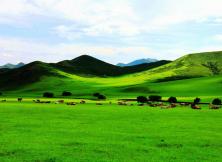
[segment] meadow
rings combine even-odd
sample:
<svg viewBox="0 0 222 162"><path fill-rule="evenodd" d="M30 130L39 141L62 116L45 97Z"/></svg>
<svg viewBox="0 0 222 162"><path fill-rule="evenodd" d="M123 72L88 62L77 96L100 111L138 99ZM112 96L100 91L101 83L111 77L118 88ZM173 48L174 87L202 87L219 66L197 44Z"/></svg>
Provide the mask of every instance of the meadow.
<svg viewBox="0 0 222 162"><path fill-rule="evenodd" d="M188 107L178 107L174 109L168 109L152 108L147 106L141 107L136 105L132 106L119 106L114 103L111 105L104 103L104 105L98 106L94 102L90 102L84 105L68 106L64 104L36 104L31 102L31 99L20 103L16 102L14 98L5 103L0 103L0 162L19 162L23 161L32 162L54 162L87 161L100 162L105 161L120 162L140 161L161 162L170 162L174 161L179 162L203 162L208 161L213 162L217 162L221 161L222 141L222 110L210 110L205 106L200 110L193 110Z"/></svg>
<svg viewBox="0 0 222 162"><path fill-rule="evenodd" d="M155 68L140 72L121 75L117 75L119 67L113 66L87 56L81 57L83 60L76 59L58 64L50 64L39 62L30 63L22 68L0 73L0 82L1 92L0 101L5 100L7 102L0 102L0 162L124 162L138 161L159 162L220 162L222 157L222 110L210 110L208 105L201 105L202 110L194 110L187 106L180 106L170 109L163 109L159 107L139 106L135 103L131 106L117 106L118 99L134 99L138 96L160 95L164 101L171 96L177 97L177 101L183 102L188 101L192 103L197 96L204 102L211 103L213 99L218 98L222 99L222 73L217 73L206 65L210 59L216 69L222 69L220 62L222 56L221 52L202 54L188 55L169 63ZM83 98L87 103L74 106L69 106L65 104L54 104L54 102L60 100L80 102ZM106 96L106 101L97 101L93 93L99 93ZM54 94L54 98L41 98L46 91ZM38 99L45 101L53 101L49 104L33 103ZM71 92L72 96L66 97L62 96L63 91ZM18 102L16 98L23 98L22 103ZM113 75L100 75L106 72ZM96 105L99 102L103 105Z"/></svg>

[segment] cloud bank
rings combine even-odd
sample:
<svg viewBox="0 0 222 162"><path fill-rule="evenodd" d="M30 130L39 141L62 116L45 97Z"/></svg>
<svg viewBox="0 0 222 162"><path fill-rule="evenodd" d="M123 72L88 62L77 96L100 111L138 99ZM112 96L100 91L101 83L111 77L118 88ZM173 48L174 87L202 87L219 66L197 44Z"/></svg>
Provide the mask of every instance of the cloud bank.
<svg viewBox="0 0 222 162"><path fill-rule="evenodd" d="M106 60L115 63L119 61L127 62L137 58L143 58L174 59L186 53L199 52L206 49L213 50L220 50L221 44L222 9L221 11L222 1L218 0L205 1L201 0L183 0L179 1L173 0L157 0L154 2L150 0L143 0L139 1L133 0L114 0L110 1L102 0L95 1L91 0L13 0L0 0L0 54L3 58L0 63L25 61L42 60L50 62L65 59L70 59L82 54L89 54Z"/></svg>

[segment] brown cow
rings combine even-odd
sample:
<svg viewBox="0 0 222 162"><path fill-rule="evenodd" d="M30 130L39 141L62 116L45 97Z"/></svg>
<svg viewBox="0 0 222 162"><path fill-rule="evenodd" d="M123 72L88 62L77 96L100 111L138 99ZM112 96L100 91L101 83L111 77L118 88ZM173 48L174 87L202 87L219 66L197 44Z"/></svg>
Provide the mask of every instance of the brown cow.
<svg viewBox="0 0 222 162"><path fill-rule="evenodd" d="M193 109L200 110L201 108L201 107L193 103L192 105L191 103L191 108Z"/></svg>
<svg viewBox="0 0 222 162"><path fill-rule="evenodd" d="M77 104L74 102L67 102L67 105L75 106Z"/></svg>
<svg viewBox="0 0 222 162"><path fill-rule="evenodd" d="M87 102L83 100L82 101L81 99L80 104L85 104Z"/></svg>
<svg viewBox="0 0 222 162"><path fill-rule="evenodd" d="M59 105L60 104L63 104L64 102L64 100L58 100Z"/></svg>

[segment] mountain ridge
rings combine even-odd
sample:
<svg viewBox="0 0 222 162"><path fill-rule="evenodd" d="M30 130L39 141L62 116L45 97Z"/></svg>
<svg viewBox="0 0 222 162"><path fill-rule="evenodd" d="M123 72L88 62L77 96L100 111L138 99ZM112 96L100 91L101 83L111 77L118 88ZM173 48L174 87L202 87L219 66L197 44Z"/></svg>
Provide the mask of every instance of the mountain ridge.
<svg viewBox="0 0 222 162"><path fill-rule="evenodd" d="M72 60L67 60L56 63L46 63L39 61L35 61L19 68L14 69L2 70L0 72L0 84L0 88L14 88L19 87L30 84L40 81L41 78L45 76L47 77L51 76L64 77L57 72L60 71L76 75L87 76L87 77L91 76L104 77L113 77L118 76L140 72L160 66L168 63L171 61L160 61L155 63L145 64L138 65L129 67L120 67L110 64L87 55L83 55Z"/></svg>
<svg viewBox="0 0 222 162"><path fill-rule="evenodd" d="M14 64L8 63L2 66L0 66L0 69L14 69L19 68L25 65L25 64L21 62L17 64Z"/></svg>
<svg viewBox="0 0 222 162"><path fill-rule="evenodd" d="M55 67L64 71L69 72L75 74L81 74L94 75L103 77L112 76L118 76L133 73L139 72L151 69L152 68L169 63L171 61L164 60L158 61L154 63L149 63L131 66L129 67L121 67L105 62L91 56L87 55L83 55L71 60L67 60L56 63L57 64L51 64Z"/></svg>
<svg viewBox="0 0 222 162"><path fill-rule="evenodd" d="M28 64L23 67L16 69L8 69L0 71L0 91L20 94L29 95L34 93L40 95L44 92L48 91L57 93L58 94L65 90L67 91L71 91L77 96L89 96L94 92L100 92L109 95L133 96L155 94L164 94L177 95L184 95L189 94L194 91L196 95L204 93L208 89L210 94L219 95L219 91L222 87L222 67L221 63L222 59L222 51L218 51L216 52L210 52L193 54L189 54L179 58L172 62L156 64L158 63L151 63L148 68L146 63L144 64L131 67L116 67L115 65L109 64L89 56L84 56L71 60L62 61L58 63L46 63L38 61ZM116 68L123 70L130 70L124 72L130 72L123 75L117 71L115 71ZM111 75L103 76L104 72L110 72L110 69L114 71L115 75ZM100 66L101 61L104 66ZM80 71L82 67L85 71ZM100 70L98 75L96 70ZM136 68L134 70L128 68ZM140 72L132 71L135 70Z"/></svg>
<svg viewBox="0 0 222 162"><path fill-rule="evenodd" d="M149 63L156 62L159 60L155 59L148 58L146 59L138 59L131 62L125 64L123 63L119 63L115 66L125 67L128 66L141 65L139 64Z"/></svg>

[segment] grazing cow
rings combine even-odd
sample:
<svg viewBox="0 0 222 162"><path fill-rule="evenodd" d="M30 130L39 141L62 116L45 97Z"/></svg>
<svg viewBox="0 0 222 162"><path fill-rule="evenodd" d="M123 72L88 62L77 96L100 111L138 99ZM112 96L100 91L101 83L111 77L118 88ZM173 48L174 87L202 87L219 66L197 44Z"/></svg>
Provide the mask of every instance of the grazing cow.
<svg viewBox="0 0 222 162"><path fill-rule="evenodd" d="M189 106L191 104L189 103L180 103L181 106Z"/></svg>
<svg viewBox="0 0 222 162"><path fill-rule="evenodd" d="M23 99L21 98L16 99L19 101L17 102L22 102Z"/></svg>
<svg viewBox="0 0 222 162"><path fill-rule="evenodd" d="M151 107L157 107L158 105L159 104L154 104L152 103L148 105Z"/></svg>
<svg viewBox="0 0 222 162"><path fill-rule="evenodd" d="M170 108L174 108L178 106L174 103L173 102L170 106L172 107Z"/></svg>
<svg viewBox="0 0 222 162"><path fill-rule="evenodd" d="M119 105L127 106L127 103L125 102L118 102L118 106Z"/></svg>
<svg viewBox="0 0 222 162"><path fill-rule="evenodd" d="M87 102L83 100L82 101L81 99L80 104L85 104Z"/></svg>
<svg viewBox="0 0 222 162"><path fill-rule="evenodd" d="M216 110L214 109L220 109L222 107L218 105L209 104L209 108L212 109Z"/></svg>
<svg viewBox="0 0 222 162"><path fill-rule="evenodd" d="M58 100L59 105L60 104L63 104L64 102L64 100Z"/></svg>
<svg viewBox="0 0 222 162"><path fill-rule="evenodd" d="M161 107L162 106L166 106L162 103L164 102L161 102L156 105Z"/></svg>
<svg viewBox="0 0 222 162"><path fill-rule="evenodd" d="M192 105L191 103L191 108L193 109L200 110L201 108L201 107L193 103Z"/></svg>
<svg viewBox="0 0 222 162"><path fill-rule="evenodd" d="M77 104L74 102L67 102L67 105L75 106Z"/></svg>
<svg viewBox="0 0 222 162"><path fill-rule="evenodd" d="M37 100L33 100L34 103L41 103L41 102L38 98Z"/></svg>
<svg viewBox="0 0 222 162"><path fill-rule="evenodd" d="M118 105L122 105L124 103L122 102L118 102Z"/></svg>
<svg viewBox="0 0 222 162"><path fill-rule="evenodd" d="M162 109L166 109L175 108L177 107L177 105L173 103L168 106L164 106L166 105L161 106Z"/></svg>
<svg viewBox="0 0 222 162"><path fill-rule="evenodd" d="M168 106L164 106L166 105L159 107L162 109L168 109L170 107Z"/></svg>

